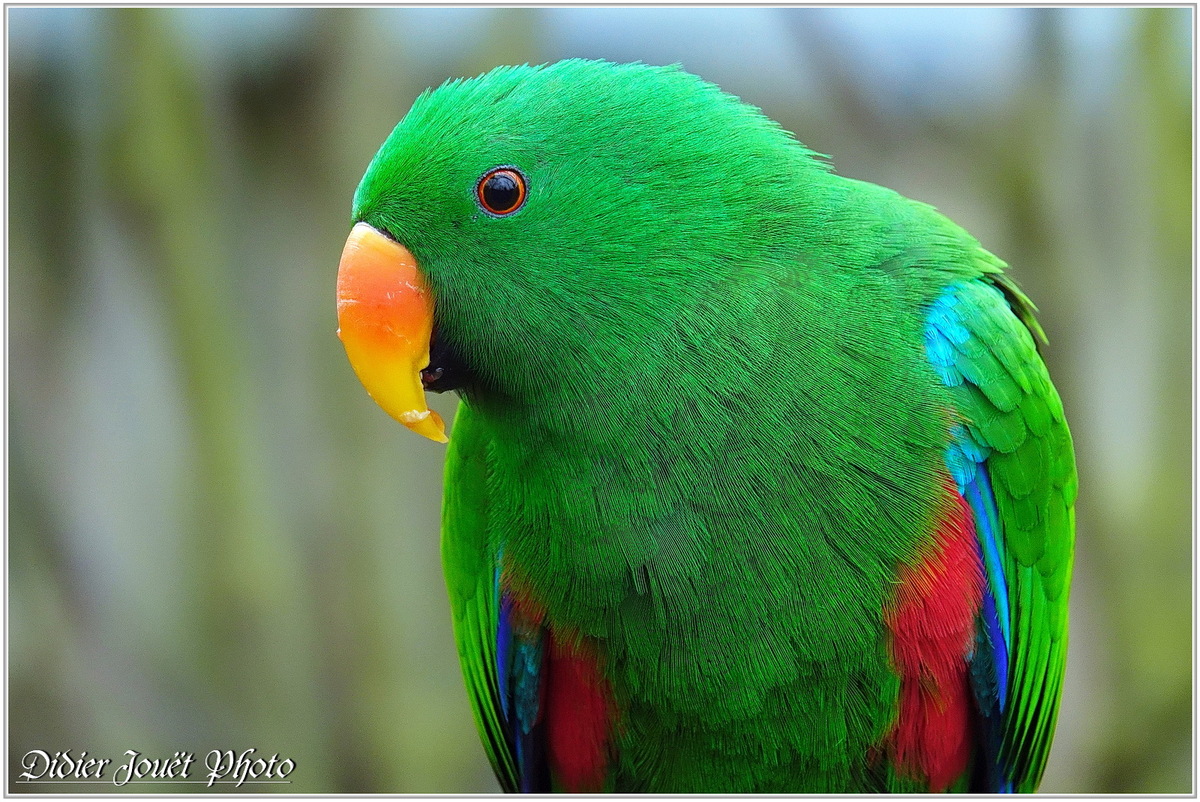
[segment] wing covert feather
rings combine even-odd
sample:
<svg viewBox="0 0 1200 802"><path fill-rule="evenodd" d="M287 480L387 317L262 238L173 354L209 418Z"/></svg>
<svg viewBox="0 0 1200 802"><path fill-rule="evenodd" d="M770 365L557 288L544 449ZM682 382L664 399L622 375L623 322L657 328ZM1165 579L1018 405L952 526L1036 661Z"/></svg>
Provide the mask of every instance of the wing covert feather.
<svg viewBox="0 0 1200 802"><path fill-rule="evenodd" d="M1015 791L1034 791L1044 770L1060 698L1067 643L1067 591L1072 565L1077 481L1072 444L1060 400L1036 347L1035 336L1045 339L1033 316L1034 306L1002 273L952 284L930 308L927 318L927 353L938 375L951 390L959 424L946 460L961 488L989 494L999 531L994 534L1002 571L987 573L992 595L1009 599L999 605L1008 646L1008 687L1000 725L999 761L1001 773ZM976 509L978 531L990 531Z"/></svg>
<svg viewBox="0 0 1200 802"><path fill-rule="evenodd" d="M465 404L460 404L456 415L446 463L442 536L443 565L454 619L454 632L468 694L485 749L503 789L514 793L518 786L516 764L501 718L496 652L499 605L497 586L498 544L492 543L489 536L487 492L488 437Z"/></svg>

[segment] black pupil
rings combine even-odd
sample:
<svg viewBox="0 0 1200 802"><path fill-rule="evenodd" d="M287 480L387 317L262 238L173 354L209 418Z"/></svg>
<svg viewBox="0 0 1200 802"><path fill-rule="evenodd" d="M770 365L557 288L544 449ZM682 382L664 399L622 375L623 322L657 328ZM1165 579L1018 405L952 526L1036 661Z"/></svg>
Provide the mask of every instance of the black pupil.
<svg viewBox="0 0 1200 802"><path fill-rule="evenodd" d="M490 210L498 212L506 212L516 206L520 198L520 189L514 176L509 173L499 173L488 178L484 184L482 192L485 203Z"/></svg>

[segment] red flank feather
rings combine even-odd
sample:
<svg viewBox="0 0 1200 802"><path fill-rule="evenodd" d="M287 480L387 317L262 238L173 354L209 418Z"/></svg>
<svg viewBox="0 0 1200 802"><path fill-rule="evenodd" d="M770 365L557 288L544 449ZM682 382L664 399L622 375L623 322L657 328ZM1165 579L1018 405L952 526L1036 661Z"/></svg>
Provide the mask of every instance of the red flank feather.
<svg viewBox="0 0 1200 802"><path fill-rule="evenodd" d="M971 749L971 706L967 659L974 647L975 623L982 601L983 575L970 508L952 485L947 485L948 502L939 522L929 551L913 566L901 566L898 572L899 588L885 619L892 636L891 649L893 661L902 678L898 717L886 744L898 773L928 777L931 792L945 791L967 768Z"/></svg>
<svg viewBox="0 0 1200 802"><path fill-rule="evenodd" d="M608 760L612 707L610 691L607 681L601 674L595 657L581 647L577 652L567 644L552 638L550 652L546 710L547 714L548 758L553 775L566 791L576 793L599 792L603 790Z"/></svg>

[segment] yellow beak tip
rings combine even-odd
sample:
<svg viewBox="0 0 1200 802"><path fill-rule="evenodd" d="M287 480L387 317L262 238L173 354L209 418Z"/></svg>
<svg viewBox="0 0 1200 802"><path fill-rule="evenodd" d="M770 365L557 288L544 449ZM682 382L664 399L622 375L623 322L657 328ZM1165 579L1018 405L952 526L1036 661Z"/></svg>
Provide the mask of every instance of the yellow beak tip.
<svg viewBox="0 0 1200 802"><path fill-rule="evenodd" d="M412 431L436 442L447 443L448 439L445 433L443 421L438 413L432 410L427 409L423 411L414 410L400 415L401 422Z"/></svg>

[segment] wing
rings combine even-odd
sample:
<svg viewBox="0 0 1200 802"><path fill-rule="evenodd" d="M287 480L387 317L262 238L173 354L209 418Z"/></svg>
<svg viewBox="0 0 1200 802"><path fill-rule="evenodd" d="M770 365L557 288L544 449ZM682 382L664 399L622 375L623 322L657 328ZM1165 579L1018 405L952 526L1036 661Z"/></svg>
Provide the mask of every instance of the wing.
<svg viewBox="0 0 1200 802"><path fill-rule="evenodd" d="M1074 502L1078 489L1073 450L1060 399L1037 351L1034 335L1045 338L1033 315L1033 305L1010 280L998 273L951 285L929 309L926 330L926 352L943 382L952 389L959 419L945 459L960 491L971 507L985 571L986 586L971 669L972 683L982 716L982 749L985 757L978 781L984 791L1034 791L1040 781L1054 731L1065 663L1067 636L1067 602L1074 541Z"/></svg>
<svg viewBox="0 0 1200 802"><path fill-rule="evenodd" d="M552 790L550 759L556 759L560 784L572 780L570 759L578 755L578 734L562 735L608 713L602 706L594 716L581 719L576 713L594 708L583 703L587 686L574 681L575 656L554 643L539 606L504 585L500 568L504 549L488 519L492 507L487 484L490 439L467 405L459 405L446 463L442 532L442 555L462 673L484 747L504 791L543 792ZM557 695L547 690L552 676L557 676Z"/></svg>
<svg viewBox="0 0 1200 802"><path fill-rule="evenodd" d="M489 542L487 487L488 438L465 404L460 404L455 420L446 466L443 512L442 552L444 569L454 620L454 631L466 687L483 743L498 780L505 791L514 792L519 787L514 748L504 719L499 690L497 639L501 605L498 586L499 545Z"/></svg>

